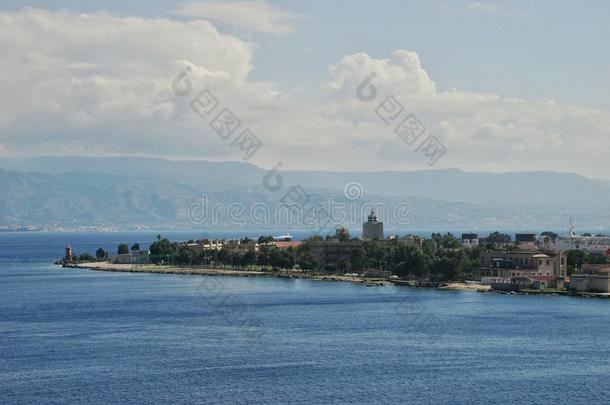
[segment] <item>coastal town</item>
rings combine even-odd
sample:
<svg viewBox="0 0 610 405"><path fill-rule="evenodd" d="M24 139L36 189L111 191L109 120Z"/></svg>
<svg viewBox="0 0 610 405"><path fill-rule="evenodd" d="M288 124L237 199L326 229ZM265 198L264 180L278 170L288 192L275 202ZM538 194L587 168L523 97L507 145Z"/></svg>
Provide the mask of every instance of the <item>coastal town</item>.
<svg viewBox="0 0 610 405"><path fill-rule="evenodd" d="M505 234L495 231L483 237L477 233L463 233L458 237L450 233L434 233L429 237L410 235L384 235L383 224L372 209L362 227L362 238L352 237L347 228L337 228L334 233L325 237L315 236L297 242L290 234L279 236L261 236L257 239L203 239L173 242L159 235L148 249L141 249L139 244L121 244L115 253L99 248L94 254L74 252L71 246L66 247L65 256L57 262L65 267L87 268L95 270L209 275L247 276L301 278L356 282L371 286L389 283L415 287L432 287L508 293L557 294L604 297L610 297L610 237L590 234L578 235L570 223L567 235L561 236L553 232Z"/></svg>

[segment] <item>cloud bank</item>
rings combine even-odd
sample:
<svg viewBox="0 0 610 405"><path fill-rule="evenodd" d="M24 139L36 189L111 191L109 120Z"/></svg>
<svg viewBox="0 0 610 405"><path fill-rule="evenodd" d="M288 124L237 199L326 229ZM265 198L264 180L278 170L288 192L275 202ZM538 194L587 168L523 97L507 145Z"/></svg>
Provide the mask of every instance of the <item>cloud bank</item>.
<svg viewBox="0 0 610 405"><path fill-rule="evenodd" d="M183 21L116 16L104 13L85 14L26 9L16 12L0 12L0 52L3 56L0 88L5 96L0 103L0 155L63 155L67 154L159 156L172 158L241 159L242 154L210 129L208 122L191 110L190 101L205 87L264 143L262 147L249 161L269 167L281 161L286 169L391 170L428 168L426 157L414 151L416 145L408 145L394 131L395 125L386 124L375 111L382 100L391 95L404 107L403 115L414 114L425 126L427 134L434 134L448 149L435 168L456 167L471 170L550 170L571 171L603 178L610 167L604 155L610 145L610 120L608 111L577 105L560 105L551 100L508 100L497 95L439 89L416 53L400 49L385 58L375 58L363 52L345 56L330 67L326 94L322 101L313 103L270 82L254 81L248 76L253 66L254 43L218 31L212 23L202 20ZM175 96L171 82L187 68L192 90L188 96ZM373 73L377 99L364 103L357 95L359 85Z"/></svg>

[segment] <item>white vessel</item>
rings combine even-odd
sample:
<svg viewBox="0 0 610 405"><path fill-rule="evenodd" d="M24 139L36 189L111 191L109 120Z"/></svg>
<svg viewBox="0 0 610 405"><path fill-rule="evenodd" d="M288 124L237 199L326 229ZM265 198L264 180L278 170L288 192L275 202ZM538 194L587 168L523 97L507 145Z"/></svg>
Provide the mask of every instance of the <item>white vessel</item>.
<svg viewBox="0 0 610 405"><path fill-rule="evenodd" d="M279 236L275 236L273 237L274 241L292 241L293 237L293 236L288 233L289 234Z"/></svg>

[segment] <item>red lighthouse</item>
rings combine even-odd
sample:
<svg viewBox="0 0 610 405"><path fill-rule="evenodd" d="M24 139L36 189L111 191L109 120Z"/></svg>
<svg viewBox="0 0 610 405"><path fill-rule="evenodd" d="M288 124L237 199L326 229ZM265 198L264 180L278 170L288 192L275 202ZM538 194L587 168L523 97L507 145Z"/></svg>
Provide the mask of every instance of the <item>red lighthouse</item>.
<svg viewBox="0 0 610 405"><path fill-rule="evenodd" d="M72 263L73 253L72 249L70 245L67 245L65 249L65 262L68 263Z"/></svg>

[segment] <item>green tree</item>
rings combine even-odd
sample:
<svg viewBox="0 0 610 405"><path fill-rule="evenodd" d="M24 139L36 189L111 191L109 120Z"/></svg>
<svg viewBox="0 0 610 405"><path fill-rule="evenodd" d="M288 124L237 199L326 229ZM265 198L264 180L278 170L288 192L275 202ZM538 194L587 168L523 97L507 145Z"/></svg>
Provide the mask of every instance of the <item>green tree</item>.
<svg viewBox="0 0 610 405"><path fill-rule="evenodd" d="M177 250L175 257L175 263L183 265L192 265L194 260L196 263L197 257L197 253L194 249L190 247L185 245L180 245Z"/></svg>
<svg viewBox="0 0 610 405"><path fill-rule="evenodd" d="M364 242L362 246L364 247L366 254L365 256L367 260L366 267L371 268L378 268L382 265L388 261L389 251L390 249L388 245L382 241L373 240Z"/></svg>
<svg viewBox="0 0 610 405"><path fill-rule="evenodd" d="M87 253L83 253L78 256L79 263L80 262L91 262L95 261L95 259L91 254Z"/></svg>
<svg viewBox="0 0 610 405"><path fill-rule="evenodd" d="M134 243L131 248L132 251L140 251L141 249L139 243Z"/></svg>
<svg viewBox="0 0 610 405"><path fill-rule="evenodd" d="M106 259L106 253L104 249L102 248L98 248L96 251L96 256L97 260L103 260L105 257Z"/></svg>
<svg viewBox="0 0 610 405"><path fill-rule="evenodd" d="M588 253L586 256L586 263L591 264L605 264L609 261L607 261L607 257L603 254L597 253Z"/></svg>
<svg viewBox="0 0 610 405"><path fill-rule="evenodd" d="M547 236L550 240L554 242L559 236L557 233L550 231L546 231L539 234L543 237Z"/></svg>
<svg viewBox="0 0 610 405"><path fill-rule="evenodd" d="M579 250L567 250L566 253L568 268L568 274L572 274L580 270L585 262L586 264L586 252Z"/></svg>
<svg viewBox="0 0 610 405"><path fill-rule="evenodd" d="M224 249L223 249L218 252L216 259L217 257L218 262L224 265L226 265L230 264L231 259L231 255L228 250Z"/></svg>
<svg viewBox="0 0 610 405"><path fill-rule="evenodd" d="M318 258L312 253L308 250L304 250L296 254L297 256L296 261L300 268L307 271L311 271L316 269L320 266L320 262Z"/></svg>
<svg viewBox="0 0 610 405"><path fill-rule="evenodd" d="M257 241L257 242L259 245L268 243L273 242L274 239L273 236L269 235L267 236L260 236Z"/></svg>
<svg viewBox="0 0 610 405"><path fill-rule="evenodd" d="M429 273L431 278L442 280L453 280L460 279L462 274L464 273L464 263L463 258L464 254L462 250L453 251L449 250L447 251L439 252L432 260Z"/></svg>
<svg viewBox="0 0 610 405"><path fill-rule="evenodd" d="M262 267L264 267L269 264L269 261L270 253L273 248L265 245L261 245L263 246L260 246L259 251L257 255L257 259L256 264Z"/></svg>
<svg viewBox="0 0 610 405"><path fill-rule="evenodd" d="M395 274L402 277L412 276L415 277L420 278L426 275L428 271L429 259L421 247L411 245L400 245L393 253L391 261Z"/></svg>
<svg viewBox="0 0 610 405"><path fill-rule="evenodd" d="M344 258L340 260L337 265L338 270L342 273L347 273L351 272L351 270L352 266L350 261L348 258Z"/></svg>
<svg viewBox="0 0 610 405"><path fill-rule="evenodd" d="M366 254L367 254L365 249L363 246L359 246L351 251L350 257L349 259L352 271L356 271L358 272L362 271L366 269L367 258Z"/></svg>
<svg viewBox="0 0 610 405"><path fill-rule="evenodd" d="M486 238L485 245L487 249L492 250L498 248L503 248L507 247L512 244L512 240L510 236L511 235L500 233L496 231L492 233Z"/></svg>
<svg viewBox="0 0 610 405"><path fill-rule="evenodd" d="M305 245L306 244L310 242L322 242L323 240L324 239L320 236L318 235L314 235L304 240Z"/></svg>
<svg viewBox="0 0 610 405"><path fill-rule="evenodd" d="M294 248L290 247L287 249L282 251L282 264L280 267L287 269L291 269L294 267L295 263L295 253Z"/></svg>
<svg viewBox="0 0 610 405"><path fill-rule="evenodd" d="M272 249L269 253L268 263L275 269L278 269L283 267L283 260L281 251L278 249Z"/></svg>
<svg viewBox="0 0 610 405"><path fill-rule="evenodd" d="M273 249L269 252L268 263L275 269L291 269L295 265L294 256L294 250L290 248L285 250L281 249Z"/></svg>
<svg viewBox="0 0 610 405"><path fill-rule="evenodd" d="M435 243L437 248L452 249L456 249L460 247L460 243L457 238L454 237L451 233L443 234L438 233L434 233L430 236Z"/></svg>
<svg viewBox="0 0 610 405"><path fill-rule="evenodd" d="M206 265L210 265L214 260L215 262L215 258L218 253L217 251L213 250L203 250L199 253L198 257L198 261L203 264Z"/></svg>
<svg viewBox="0 0 610 405"><path fill-rule="evenodd" d="M256 254L253 250L249 250L243 254L240 261L242 265L247 267L249 271L256 262Z"/></svg>
<svg viewBox="0 0 610 405"><path fill-rule="evenodd" d="M118 246L117 254L125 254L129 253L129 248L127 244L125 243L123 243Z"/></svg>
<svg viewBox="0 0 610 405"><path fill-rule="evenodd" d="M164 260L168 260L176 252L177 246L167 239L164 238L159 240L152 243L150 247L151 261L154 263L158 263Z"/></svg>
<svg viewBox="0 0 610 405"><path fill-rule="evenodd" d="M568 275L570 275L581 270L584 264L606 264L608 261L606 256L602 254L589 253L579 250L573 249L566 251L567 260L568 268Z"/></svg>

